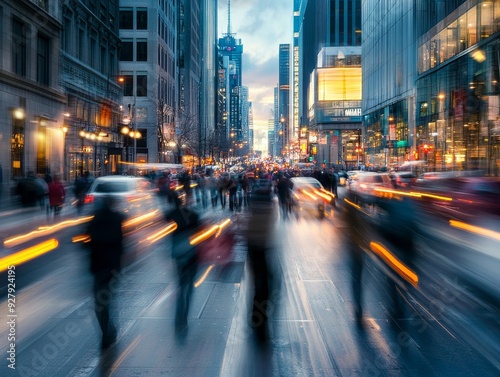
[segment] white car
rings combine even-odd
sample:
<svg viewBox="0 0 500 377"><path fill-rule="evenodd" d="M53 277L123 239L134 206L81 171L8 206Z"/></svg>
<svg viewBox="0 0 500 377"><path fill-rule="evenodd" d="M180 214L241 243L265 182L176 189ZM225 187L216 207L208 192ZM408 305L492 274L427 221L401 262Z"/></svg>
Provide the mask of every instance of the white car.
<svg viewBox="0 0 500 377"><path fill-rule="evenodd" d="M84 199L84 206L86 212L95 210L101 203L102 198L112 196L115 200L116 209L123 211L128 216L135 216L147 213L147 212L159 209L158 199L154 189L147 179L140 177L111 175L113 176L107 176L99 177L93 181Z"/></svg>
<svg viewBox="0 0 500 377"><path fill-rule="evenodd" d="M320 218L324 218L325 214L325 207L332 202L335 197L333 193L327 191L317 179L310 177L294 177L290 179L290 193L292 210L298 215L303 212L311 213L318 216Z"/></svg>

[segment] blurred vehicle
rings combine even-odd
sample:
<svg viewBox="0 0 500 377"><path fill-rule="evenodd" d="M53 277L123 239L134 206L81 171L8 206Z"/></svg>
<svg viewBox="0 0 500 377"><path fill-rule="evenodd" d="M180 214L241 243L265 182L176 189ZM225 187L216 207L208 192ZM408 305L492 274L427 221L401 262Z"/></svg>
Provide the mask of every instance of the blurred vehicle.
<svg viewBox="0 0 500 377"><path fill-rule="evenodd" d="M151 187L150 182L146 179L141 177L125 176L103 176L94 180L89 189L84 199L84 208L88 211L94 211L97 206L101 205L101 200L105 197L111 196L116 199L114 202L117 209L123 212L128 216L136 216L150 212L159 208L154 188Z"/></svg>
<svg viewBox="0 0 500 377"><path fill-rule="evenodd" d="M352 171L348 171L346 172L347 176L347 184L349 184L354 178L355 180L358 175L359 174L363 174L364 172L365 171L358 170L354 170Z"/></svg>
<svg viewBox="0 0 500 377"><path fill-rule="evenodd" d="M498 219L500 215L500 177L451 177L453 178L430 179L426 179L418 184L418 191L422 196L422 202L426 210L435 214L444 216L449 219L461 220L471 222L476 222L486 217Z"/></svg>
<svg viewBox="0 0 500 377"><path fill-rule="evenodd" d="M314 214L323 219L325 215L325 207L334 199L334 195L326 190L317 179L310 177L290 177L291 203L292 211L295 211L296 215L299 216L299 212L305 212Z"/></svg>
<svg viewBox="0 0 500 377"><path fill-rule="evenodd" d="M338 182L337 182L339 186L346 186L347 182L348 178L349 180L349 175L344 171L339 171L337 174L338 178Z"/></svg>
<svg viewBox="0 0 500 377"><path fill-rule="evenodd" d="M451 178L455 176L454 172L450 172L447 171L443 172L428 172L420 174L417 179L417 183L422 183L426 182L430 180L440 179L447 178Z"/></svg>
<svg viewBox="0 0 500 377"><path fill-rule="evenodd" d="M350 198L356 203L360 201L363 202L363 201L367 202L373 200L377 195L376 189L381 188L394 189L390 175L387 173L363 172L352 176L348 188Z"/></svg>
<svg viewBox="0 0 500 377"><path fill-rule="evenodd" d="M409 187L415 185L417 182L417 176L413 173L410 171L398 171L391 173L391 176L395 187Z"/></svg>
<svg viewBox="0 0 500 377"><path fill-rule="evenodd" d="M428 165L426 161L422 160L417 160L415 161L408 161L401 165L397 170L401 172L404 171L413 173L416 177L420 176L428 170Z"/></svg>

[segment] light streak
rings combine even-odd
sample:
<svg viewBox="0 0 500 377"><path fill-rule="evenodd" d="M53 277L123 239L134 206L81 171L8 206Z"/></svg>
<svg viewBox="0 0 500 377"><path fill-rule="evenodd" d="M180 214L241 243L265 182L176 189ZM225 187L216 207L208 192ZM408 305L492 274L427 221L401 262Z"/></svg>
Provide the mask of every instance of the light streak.
<svg viewBox="0 0 500 377"><path fill-rule="evenodd" d="M212 264L210 265L209 265L207 269L200 278L199 280L194 283L194 287L197 288L204 282L210 272L214 267L214 265Z"/></svg>
<svg viewBox="0 0 500 377"><path fill-rule="evenodd" d="M58 241L53 238L28 248L7 256L0 259L0 272L7 270L8 266L13 265L19 265L25 262L33 259L50 251L55 249L58 245Z"/></svg>
<svg viewBox="0 0 500 377"><path fill-rule="evenodd" d="M158 211L159 210L154 210L154 211L147 213L143 215L139 216L136 217L126 221L123 223L123 227L127 227L135 225L140 223L147 219L148 219L156 215Z"/></svg>
<svg viewBox="0 0 500 377"><path fill-rule="evenodd" d="M359 210L361 210L361 207L353 202L345 198L344 197L344 201L355 208Z"/></svg>
<svg viewBox="0 0 500 377"><path fill-rule="evenodd" d="M403 278L415 286L419 285L418 284L418 275L411 270L394 256L390 251L380 244L372 241L370 244L370 249L378 255L397 273Z"/></svg>
<svg viewBox="0 0 500 377"><path fill-rule="evenodd" d="M202 231L190 238L190 243L191 245L195 245L202 242L206 240L212 236L218 237L221 232L231 221L232 220L228 218L219 224L214 225L207 230Z"/></svg>
<svg viewBox="0 0 500 377"><path fill-rule="evenodd" d="M153 243L170 234L176 230L178 226L175 222L171 222L173 223L169 223L166 227L154 234L148 237L147 236L147 240Z"/></svg>
<svg viewBox="0 0 500 377"><path fill-rule="evenodd" d="M485 228L468 224L466 223L455 220L449 220L450 226L467 231L473 233L488 237L500 241L500 232L498 232Z"/></svg>
<svg viewBox="0 0 500 377"><path fill-rule="evenodd" d="M90 221L94 216L89 216L71 220L67 220L51 226L47 226L39 227L38 229L25 234L20 235L9 238L4 241L4 246L8 248L18 245L30 240L43 236L49 235L59 230L63 229L84 223Z"/></svg>

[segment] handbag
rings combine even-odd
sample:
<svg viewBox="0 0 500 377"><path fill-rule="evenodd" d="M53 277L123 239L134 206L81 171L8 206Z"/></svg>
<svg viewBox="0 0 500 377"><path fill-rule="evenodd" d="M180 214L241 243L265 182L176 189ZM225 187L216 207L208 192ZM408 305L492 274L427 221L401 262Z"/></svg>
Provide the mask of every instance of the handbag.
<svg viewBox="0 0 500 377"><path fill-rule="evenodd" d="M216 233L198 245L200 263L205 264L227 264L232 260L233 250L235 243L235 234L233 226L222 228L220 232Z"/></svg>

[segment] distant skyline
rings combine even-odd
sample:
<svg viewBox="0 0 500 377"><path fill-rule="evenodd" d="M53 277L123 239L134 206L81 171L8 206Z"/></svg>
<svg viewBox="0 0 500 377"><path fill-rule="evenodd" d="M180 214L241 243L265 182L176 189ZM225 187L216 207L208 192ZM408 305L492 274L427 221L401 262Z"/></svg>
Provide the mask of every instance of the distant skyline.
<svg viewBox="0 0 500 377"><path fill-rule="evenodd" d="M249 99L252 103L254 129L268 129L268 119L273 118L274 100L274 89L278 84L278 76L279 62L278 57L280 44L291 44L293 35L293 0L288 0L231 0L231 32L236 39L240 39L243 45L242 68L242 79L243 85L248 87L249 93ZM227 14L228 6L227 0L219 0L218 7L218 38L222 37L228 30L228 18Z"/></svg>

